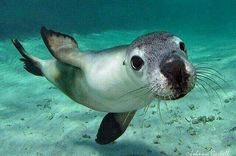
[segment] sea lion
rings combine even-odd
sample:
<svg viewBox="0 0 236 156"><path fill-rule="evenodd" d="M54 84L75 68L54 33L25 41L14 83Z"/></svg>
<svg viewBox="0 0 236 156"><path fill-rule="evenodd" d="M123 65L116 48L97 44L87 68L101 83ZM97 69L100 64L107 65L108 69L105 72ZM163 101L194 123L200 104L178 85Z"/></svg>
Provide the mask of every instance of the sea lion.
<svg viewBox="0 0 236 156"><path fill-rule="evenodd" d="M194 68L187 58L187 51L184 42L179 38L167 32L152 32L139 37L130 44L118 46L111 48L98 51L81 51L75 39L71 36L42 27L41 32L42 39L54 58L49 60L43 60L28 54L17 39L12 40L13 44L18 50L22 56L20 60L24 62L24 68L29 72L37 76L44 76L59 89L72 99L77 102L92 109L99 111L109 112L103 119L97 134L96 142L100 144L107 144L115 140L123 134L138 109L142 108L150 104L154 98L161 100L173 100L178 99L186 95L195 85L196 77L196 73Z"/></svg>

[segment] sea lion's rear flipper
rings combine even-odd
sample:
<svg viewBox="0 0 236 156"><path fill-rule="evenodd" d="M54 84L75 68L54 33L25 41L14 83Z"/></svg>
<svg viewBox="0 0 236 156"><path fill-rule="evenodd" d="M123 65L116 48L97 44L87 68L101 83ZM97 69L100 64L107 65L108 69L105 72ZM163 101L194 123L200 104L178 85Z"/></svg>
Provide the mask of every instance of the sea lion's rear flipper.
<svg viewBox="0 0 236 156"><path fill-rule="evenodd" d="M43 27L41 29L41 35L44 42L47 47L52 55L58 60L62 62L73 66L80 67L80 54L78 46L76 40L72 37L68 35L58 32L56 32L52 30L48 30L47 28Z"/></svg>
<svg viewBox="0 0 236 156"><path fill-rule="evenodd" d="M24 58L20 58L21 61L24 62L24 68L29 72L37 76L43 76L42 69L41 71L40 59L39 59L35 57L31 56L28 54L27 53L21 44L17 39L12 39L12 42L22 56Z"/></svg>
<svg viewBox="0 0 236 156"><path fill-rule="evenodd" d="M124 133L128 126L134 116L136 111L132 111L134 112L120 113L108 113L103 119L101 123L98 131L97 136L96 142L100 144L106 144L110 143L114 141L118 138Z"/></svg>

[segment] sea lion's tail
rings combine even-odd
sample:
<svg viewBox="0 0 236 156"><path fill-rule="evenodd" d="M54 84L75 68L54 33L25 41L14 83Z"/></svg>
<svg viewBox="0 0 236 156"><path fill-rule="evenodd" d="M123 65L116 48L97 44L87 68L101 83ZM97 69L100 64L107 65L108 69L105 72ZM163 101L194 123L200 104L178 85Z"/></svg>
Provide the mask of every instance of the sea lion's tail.
<svg viewBox="0 0 236 156"><path fill-rule="evenodd" d="M21 44L17 39L12 39L12 42L16 48L22 56L24 58L20 58L21 61L24 62L24 68L29 72L37 76L43 76L42 69L41 71L41 66L38 58L36 58L27 54L27 53Z"/></svg>

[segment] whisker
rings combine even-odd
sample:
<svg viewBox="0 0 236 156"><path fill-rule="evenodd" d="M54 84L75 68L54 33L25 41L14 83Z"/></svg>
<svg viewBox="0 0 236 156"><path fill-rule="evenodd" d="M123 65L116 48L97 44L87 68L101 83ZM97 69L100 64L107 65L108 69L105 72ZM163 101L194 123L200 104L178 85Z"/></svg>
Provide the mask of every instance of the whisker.
<svg viewBox="0 0 236 156"><path fill-rule="evenodd" d="M129 112L122 124L124 126L131 112Z"/></svg>
<svg viewBox="0 0 236 156"><path fill-rule="evenodd" d="M215 77L221 80L228 85L229 85L227 81L222 77L224 76L220 76L215 73L211 72L212 71L205 70L199 69L201 70L196 70L196 73L199 74L199 73L202 74L210 75Z"/></svg>
<svg viewBox="0 0 236 156"><path fill-rule="evenodd" d="M167 110L169 110L167 104L167 102L165 100L164 103L166 107Z"/></svg>
<svg viewBox="0 0 236 156"><path fill-rule="evenodd" d="M212 86L202 79L198 78L198 80L202 81L204 83L216 94L218 98L222 105L222 102L219 94L218 93L215 89L215 88L212 87Z"/></svg>
<svg viewBox="0 0 236 156"><path fill-rule="evenodd" d="M147 112L150 105L151 104L147 105L144 109L144 113L142 119L141 127L143 128L144 124L145 116Z"/></svg>
<svg viewBox="0 0 236 156"><path fill-rule="evenodd" d="M222 76L223 76L220 72L213 68L204 66L198 66L200 67L195 67L196 70L205 70L203 69L214 72Z"/></svg>
<svg viewBox="0 0 236 156"><path fill-rule="evenodd" d="M201 87L200 87L198 83L196 83L196 87L200 90L201 90L200 92L202 96L203 96L202 90L203 92L205 91L201 89L203 88Z"/></svg>
<svg viewBox="0 0 236 156"><path fill-rule="evenodd" d="M119 98L121 98L128 95L132 93L136 93L137 91L141 91L147 89L148 89L148 85L145 85L141 87L134 90L130 91L125 94L120 96Z"/></svg>
<svg viewBox="0 0 236 156"><path fill-rule="evenodd" d="M202 62L200 63L194 63L194 67L199 67L204 66L208 67L214 65L212 63L206 62Z"/></svg>
<svg viewBox="0 0 236 156"><path fill-rule="evenodd" d="M211 101L209 92L207 90L203 84L201 82L197 81L196 85L197 83L204 91L207 95L210 101ZM198 78L197 79L198 81Z"/></svg>
<svg viewBox="0 0 236 156"><path fill-rule="evenodd" d="M199 78L203 78L208 80L213 83L218 87L220 88L218 89L221 89L224 94L227 95L222 86L218 83L212 78L209 77L205 75L199 74L198 76Z"/></svg>
<svg viewBox="0 0 236 156"><path fill-rule="evenodd" d="M162 117L160 105L161 104L161 100L158 100L157 107L157 111L159 114L160 118L163 123L165 123Z"/></svg>
<svg viewBox="0 0 236 156"><path fill-rule="evenodd" d="M152 88L148 90L144 95L148 94L154 89Z"/></svg>
<svg viewBox="0 0 236 156"><path fill-rule="evenodd" d="M151 88L151 89L147 91L144 95L148 94L154 90L154 87ZM158 90L161 88L157 87L157 91Z"/></svg>
<svg viewBox="0 0 236 156"><path fill-rule="evenodd" d="M228 85L229 86L230 86L228 82L226 81L224 77L220 72L215 69L211 67L208 67L202 64L202 63L198 65L194 65L194 66L196 70L197 79L199 84L201 84L201 86L205 88L205 84L211 91L214 95L216 95L222 105L222 98L217 90L218 89L220 89L227 97L227 94L223 88L221 84L222 83L218 83L217 79L218 80L222 81L223 83ZM201 83L199 82L200 80L201 82ZM207 89L203 89L205 90Z"/></svg>
<svg viewBox="0 0 236 156"><path fill-rule="evenodd" d="M126 98L124 97L132 96L134 98L141 97L139 96L143 96L146 94L144 92L149 89L149 86L147 85L144 86L134 90L130 91L127 93L117 98L122 102L126 102L130 100L130 98Z"/></svg>
<svg viewBox="0 0 236 156"><path fill-rule="evenodd" d="M194 63L194 66L200 66L205 65L210 66L208 65L213 65L213 63L209 63L209 61L207 62ZM209 58L208 57L208 59L209 59Z"/></svg>

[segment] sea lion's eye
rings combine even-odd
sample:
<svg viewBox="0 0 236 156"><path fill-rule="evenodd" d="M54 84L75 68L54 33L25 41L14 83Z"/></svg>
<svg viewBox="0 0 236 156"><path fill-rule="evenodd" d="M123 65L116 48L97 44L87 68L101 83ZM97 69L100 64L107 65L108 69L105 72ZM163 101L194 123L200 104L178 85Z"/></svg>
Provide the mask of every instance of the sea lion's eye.
<svg viewBox="0 0 236 156"><path fill-rule="evenodd" d="M184 43L182 42L180 42L179 45L180 49L186 53L187 51Z"/></svg>
<svg viewBox="0 0 236 156"><path fill-rule="evenodd" d="M140 70L144 64L144 61L142 60L143 59L138 56L133 56L131 59L131 67L135 70Z"/></svg>

